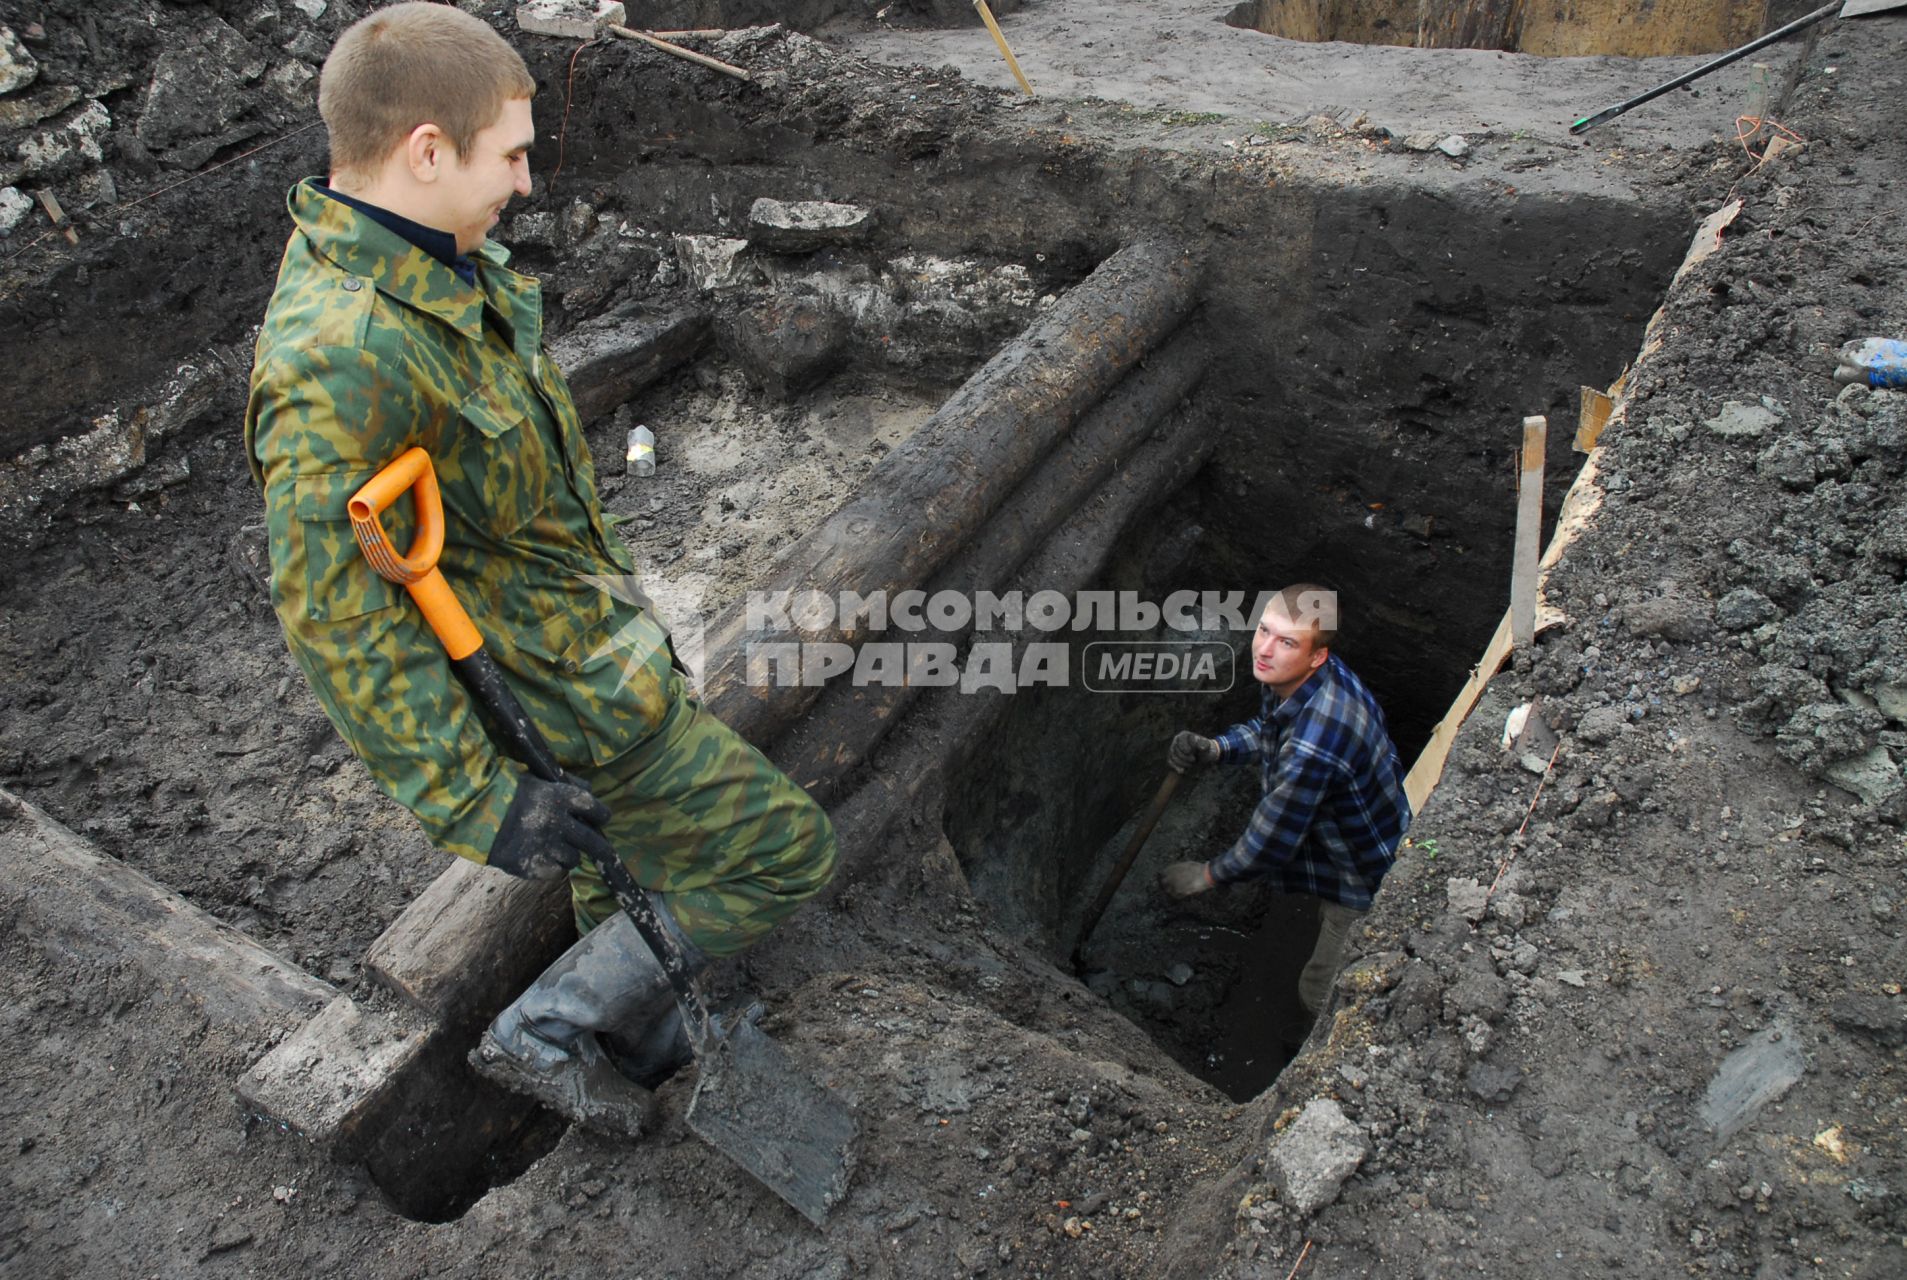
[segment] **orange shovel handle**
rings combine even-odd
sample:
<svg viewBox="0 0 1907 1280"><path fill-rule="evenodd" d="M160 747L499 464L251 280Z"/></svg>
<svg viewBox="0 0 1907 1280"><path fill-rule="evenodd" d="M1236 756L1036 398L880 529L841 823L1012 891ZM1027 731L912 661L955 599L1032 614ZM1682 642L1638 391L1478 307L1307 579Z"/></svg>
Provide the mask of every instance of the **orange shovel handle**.
<svg viewBox="0 0 1907 1280"><path fill-rule="evenodd" d="M348 509L353 531L366 560L381 578L406 587L452 660L462 659L482 648L482 638L436 566L444 543L444 519L441 496L428 453L422 447L412 447L375 475L349 499ZM381 523L381 513L407 491L412 493L416 530L409 552L399 554Z"/></svg>

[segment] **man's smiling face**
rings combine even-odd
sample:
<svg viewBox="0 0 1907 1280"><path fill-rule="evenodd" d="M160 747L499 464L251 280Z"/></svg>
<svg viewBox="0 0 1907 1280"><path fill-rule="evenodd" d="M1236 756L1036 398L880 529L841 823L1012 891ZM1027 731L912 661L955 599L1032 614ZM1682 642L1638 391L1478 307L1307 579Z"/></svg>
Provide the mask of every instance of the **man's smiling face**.
<svg viewBox="0 0 1907 1280"><path fill-rule="evenodd" d="M454 235L459 255L475 251L500 220L502 209L514 196L526 196L532 191L527 156L534 139L531 103L526 97L505 100L496 120L476 135L465 155L457 155L449 147L439 165L434 202L439 214L431 224Z"/></svg>

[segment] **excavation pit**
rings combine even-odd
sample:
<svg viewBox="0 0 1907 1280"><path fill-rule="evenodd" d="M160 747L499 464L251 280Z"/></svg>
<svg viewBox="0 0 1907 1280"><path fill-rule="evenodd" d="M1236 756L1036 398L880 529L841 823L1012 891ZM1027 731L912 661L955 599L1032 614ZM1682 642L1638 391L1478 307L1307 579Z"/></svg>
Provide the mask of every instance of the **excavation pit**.
<svg viewBox="0 0 1907 1280"><path fill-rule="evenodd" d="M1424 1162L1514 1184L1471 1150L1514 1115L1507 1144L1581 1196L1575 1153L1694 1150L1680 1112L1613 1095L1516 1111L1511 1024L1480 1028L1483 978L1539 982L1557 1034L1582 1003L1645 992L1659 963L1729 1036L1746 1036L1753 1004L1668 947L1631 955L1627 936L1513 971L1509 916L1445 920L1445 878L1490 879L1501 838L1534 809L1526 931L1707 906L1686 881L1659 902L1613 847L1626 822L1682 823L1632 775L1563 768L1543 796L1472 727L1457 776L1473 840L1409 871L1370 940L1380 977L1419 997L1415 1030L1366 1001L1283 1074L1297 1010L1287 994L1310 945L1310 904L1246 890L1171 907L1151 887L1162 861L1216 853L1241 828L1257 791L1249 770L1205 774L1184 787L1072 973L1079 915L1157 784L1172 731L1225 726L1256 710L1248 682L1199 694L1099 694L1082 687L926 692L832 763L856 718L829 686L763 740L790 768L811 767L845 838L836 885L719 981L767 996L773 1035L856 1106L868 1138L852 1193L824 1235L809 1236L682 1128L687 1079L663 1089L658 1133L632 1153L461 1083L461 1055L498 1000L561 945L553 934L508 954L484 999L447 1010L394 980L377 945L445 866L342 749L286 659L261 583L256 500L232 432L254 316L279 245L281 190L323 160L296 138L209 178L229 206L197 223L184 206L133 232L220 259L219 281L258 276L253 295L214 309L166 258L60 259L40 285L64 305L21 326L20 393L6 428L10 574L0 593L15 671L0 703L0 778L96 844L365 1006L417 1016L437 1041L394 1086L392 1114L344 1165L261 1127L240 1152L193 1147L195 1186L167 1194L220 1212L202 1251L394 1248L405 1267L441 1248L443 1265L530 1267L526 1214L600 1214L624 1234L698 1249L718 1229L776 1275L894 1264L909 1272L1209 1274L1234 1224L1288 1271L1305 1238L1260 1177L1277 1119L1330 1091L1380 1153L1346 1189L1343 1212L1368 1215ZM1578 464L1570 447L1581 387L1606 388L1634 358L1731 144L1673 157L1644 144L1570 150L1561 126L1492 117L1461 155L1410 148L1413 120L1168 118L1083 101L1016 106L950 75L859 63L783 30L703 42L759 74L745 89L622 44L537 44L538 120L565 167L499 229L546 286L554 357L617 364L592 383L587 429L605 499L660 611L683 628L721 615L927 434L958 444L944 412L1001 353L1065 350L1027 339L1113 264L1157 253L1121 284L1143 301L1183 268L1189 300L1067 419L1159 397L1108 473L1055 512L1099 539L1090 556L1049 528L995 587L1145 598L1325 580L1350 602L1343 656L1377 690L1408 762L1484 650L1506 599L1519 419L1550 416L1549 518ZM164 1080L218 1077L170 1131L229 1139L229 1087L287 1028L204 1030L176 988L142 986L137 966L80 973L70 1016L118 1024L133 1068ZM1572 627L1612 650L1631 639L1624 598L1593 606L1593 574L1639 573L1674 519L1572 565ZM759 200L848 204L875 215L850 241L775 245L754 215ZM110 331L129 290L173 318L149 343L85 342L85 404L46 385L63 346ZM1655 1052L1698 1089L1711 1064L1656 1034L1662 1014L1598 1030L1611 1081ZM969 522L936 527L947 555L922 573L934 590L970 543L1002 538L1042 460ZM8 1026L67 1016L52 946L17 930L4 939L35 989ZM18 1150L36 1186L85 1186L88 1151L52 1134ZM1607 820L1577 830L1610 879L1584 888L1541 824L1564 824L1569 804ZM1698 375L1696 362L1644 367L1664 424L1699 427L1710 407L1662 388ZM31 1044L36 1079L68 1105L114 1096L92 1064L49 1086L55 1044ZM1479 713L1500 723L1514 688L1580 665L1540 645ZM384 1198L282 1228L256 1209L350 1203L359 1166ZM99 1138L100 1181L138 1177L131 1121ZM1827 323L1797 308L1705 369ZM644 423L659 437L655 476L622 471L627 430ZM1780 278L1757 267L1703 294L1723 311ZM1095 495L1164 459L1116 519ZM1415 1092L1363 1092L1391 1053ZM600 1262L577 1233L547 1231L567 1265ZM1866 1004L1836 1015L1882 1038L1892 1025ZM1066 631L1075 674L1104 635ZM944 479L956 496L999 476L975 466ZM1649 489L1646 472L1617 470L1610 493ZM1613 1137L1566 1127L1638 1114ZM1447 1143L1431 1116L1479 1116ZM154 1211L121 1194L124 1219L155 1227ZM1623 1189L1671 1185L1637 1164ZM1776 246L1749 213L1739 243ZM1701 698L1734 678L1705 666ZM1727 1150L1730 1177L1763 1176Z"/></svg>
<svg viewBox="0 0 1907 1280"><path fill-rule="evenodd" d="M1501 50L1547 57L1610 55L1629 57L1655 57L1722 52L1762 35L1768 24L1768 4L1708 0L1662 5L1653 0L1595 0L1589 3L1527 5L1499 0L1417 0L1346 4L1338 0L1246 0L1226 15L1227 24L1299 41Z"/></svg>

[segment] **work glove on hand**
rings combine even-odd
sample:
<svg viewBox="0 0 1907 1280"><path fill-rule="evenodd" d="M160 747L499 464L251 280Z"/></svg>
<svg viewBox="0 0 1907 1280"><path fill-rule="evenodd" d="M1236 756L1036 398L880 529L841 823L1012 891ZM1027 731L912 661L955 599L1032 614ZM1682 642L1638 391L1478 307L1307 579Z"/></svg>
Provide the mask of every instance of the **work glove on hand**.
<svg viewBox="0 0 1907 1280"><path fill-rule="evenodd" d="M1188 898L1216 887L1209 874L1206 862L1182 861L1169 864L1161 873L1160 882L1165 891L1174 898L1181 899Z"/></svg>
<svg viewBox="0 0 1907 1280"><path fill-rule="evenodd" d="M1179 731L1172 740L1168 753L1168 763L1174 771L1182 773L1195 766L1217 762L1220 756L1219 744L1213 739L1203 737L1190 731Z"/></svg>
<svg viewBox="0 0 1907 1280"><path fill-rule="evenodd" d="M516 877L532 880L552 880L567 874L587 852L613 857L613 849L602 830L611 813L585 786L571 782L550 782L531 776L524 776L489 851L488 864Z"/></svg>

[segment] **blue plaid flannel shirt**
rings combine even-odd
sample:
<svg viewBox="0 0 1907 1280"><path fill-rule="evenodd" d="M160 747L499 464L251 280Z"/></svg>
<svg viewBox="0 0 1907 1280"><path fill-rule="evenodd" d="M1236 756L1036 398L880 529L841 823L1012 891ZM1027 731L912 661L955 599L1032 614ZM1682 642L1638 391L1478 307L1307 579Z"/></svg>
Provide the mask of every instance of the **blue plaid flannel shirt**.
<svg viewBox="0 0 1907 1280"><path fill-rule="evenodd" d="M1212 879L1220 884L1263 878L1285 892L1308 893L1356 909L1368 909L1411 819L1401 766L1381 709L1369 689L1334 655L1288 699L1280 700L1267 688L1260 715L1217 736L1222 762L1260 761L1264 794L1236 845L1207 865Z"/></svg>

